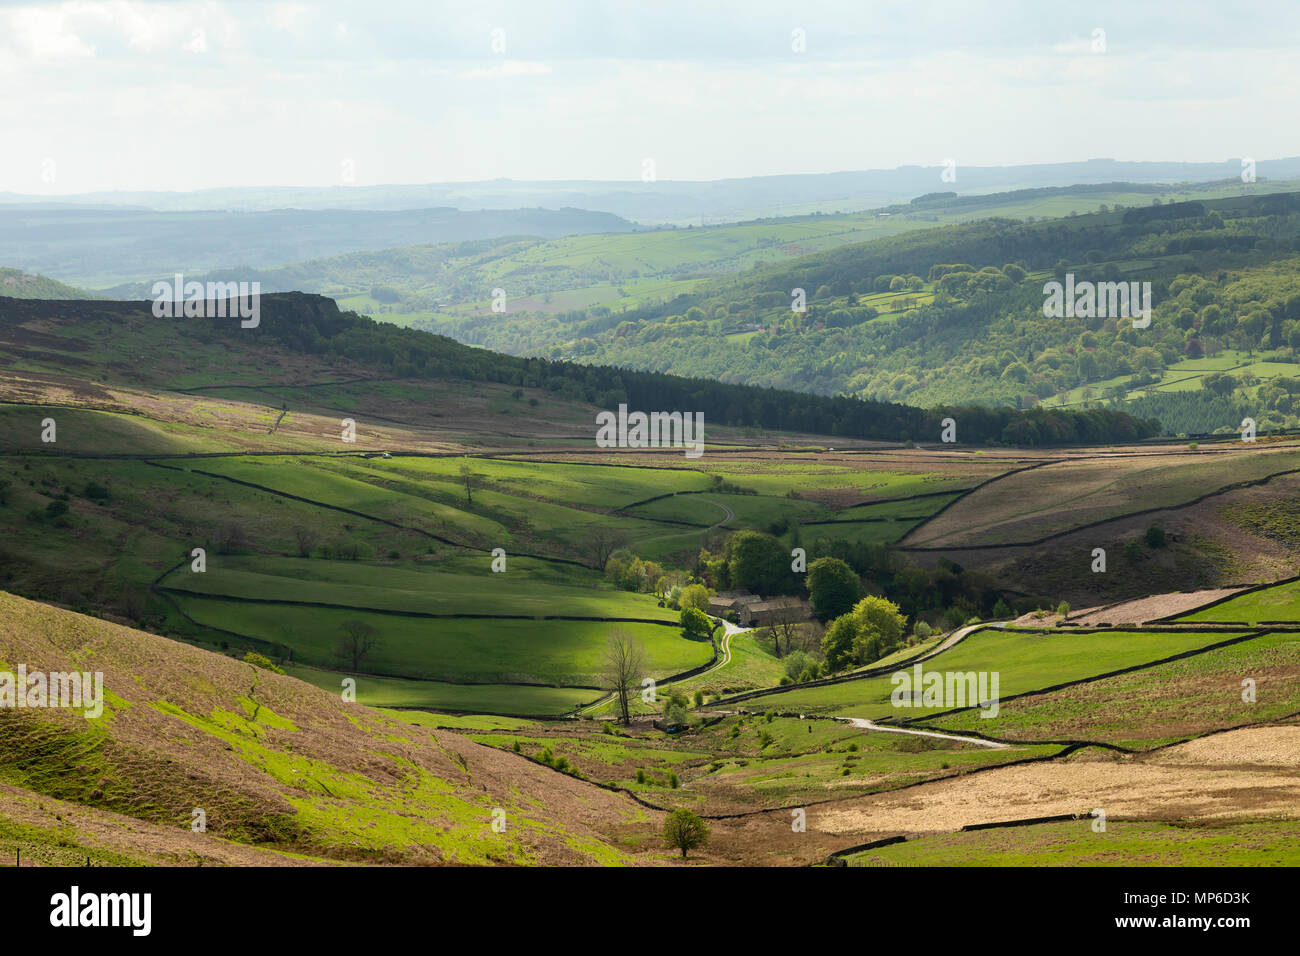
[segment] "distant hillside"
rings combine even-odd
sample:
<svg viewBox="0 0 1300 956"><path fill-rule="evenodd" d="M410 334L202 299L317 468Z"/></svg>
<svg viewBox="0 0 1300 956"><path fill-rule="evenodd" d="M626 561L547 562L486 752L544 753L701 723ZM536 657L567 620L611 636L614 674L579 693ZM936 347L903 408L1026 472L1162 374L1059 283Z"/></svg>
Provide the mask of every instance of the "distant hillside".
<svg viewBox="0 0 1300 956"><path fill-rule="evenodd" d="M391 211L332 210L310 211L288 209L260 212L161 212L127 207L42 204L0 206L0 262L19 262L29 269L92 287L115 285L131 278L141 281L177 272L192 274L217 268L267 268L321 256L421 242L453 242L512 234L548 238L587 233L615 233L633 230L633 224L612 214L567 208L462 211L446 207Z"/></svg>
<svg viewBox="0 0 1300 956"><path fill-rule="evenodd" d="M46 276L29 274L25 270L0 267L0 296L13 298L36 299L79 299L94 298L87 293Z"/></svg>
<svg viewBox="0 0 1300 956"><path fill-rule="evenodd" d="M273 671L171 640L0 592L0 617L5 621L0 671L102 673L104 712L92 720L73 708L0 709L0 848L23 851L25 861L82 865L87 856L104 863L300 865L314 861L398 864L462 863L612 864L630 859L596 831L642 811L627 799L452 734L414 726ZM493 811L506 813L506 831L493 831ZM202 812L203 832L194 832L196 809Z"/></svg>
<svg viewBox="0 0 1300 956"><path fill-rule="evenodd" d="M1218 370L1291 378L1300 344L1300 198L1292 192L1113 207L1096 213L1031 222L996 219L946 226L835 248L702 284L670 301L619 312L599 307L563 312L456 317L430 326L462 340L492 348L743 383L929 406L941 404L1073 404L1126 395L1134 389L1178 386L1165 370L1186 367L1187 377L1213 369L1179 364L1239 352ZM1106 316L1049 318L1043 314L1045 283L1069 273L1080 281L1151 282L1153 322L1146 330ZM1174 433L1236 426L1192 411L1170 398L1157 412ZM1241 378L1222 387L1247 386L1272 425L1290 422L1297 410L1290 396L1254 395L1255 381ZM796 289L805 291L807 311L791 309Z"/></svg>
<svg viewBox="0 0 1300 956"><path fill-rule="evenodd" d="M220 281L258 279L264 291L316 292L338 298L343 306L399 324L410 324L459 337L477 323L493 324L492 289L504 290L509 313L534 312L556 315L576 310L607 308L613 313L649 307L698 290L707 281L857 243L984 218L1004 217L1029 221L1097 211L1102 206L1136 206L1243 194L1251 188L1237 181L1174 186L1116 182L969 195L946 193L922 195L908 202L857 213L792 216L705 227L665 228L610 235L580 235L549 239L515 236L442 244L429 243L320 258L271 269L219 269L203 276ZM105 293L118 298L147 297L151 281L117 285ZM504 351L522 351L522 344L497 335L492 346Z"/></svg>
<svg viewBox="0 0 1300 956"><path fill-rule="evenodd" d="M476 182L370 186L222 188L185 193L137 192L103 192L61 197L64 202L133 206L158 210L208 210L345 209L398 210L445 206L464 210L574 207L605 212L642 223L714 223L824 211L848 211L899 202L940 189L972 194L1002 190L1117 182L1148 183L1183 183L1238 179L1242 169L1239 159L1205 163L1171 162L1125 162L1100 158L1082 162L994 167L959 166L955 183L942 181L940 166L905 166L890 170L867 170L814 174L794 174L695 182L669 179L664 168L658 181L521 181L500 179ZM1257 161L1257 174L1262 180L1300 179L1300 157ZM40 202L42 197L0 194L0 202Z"/></svg>

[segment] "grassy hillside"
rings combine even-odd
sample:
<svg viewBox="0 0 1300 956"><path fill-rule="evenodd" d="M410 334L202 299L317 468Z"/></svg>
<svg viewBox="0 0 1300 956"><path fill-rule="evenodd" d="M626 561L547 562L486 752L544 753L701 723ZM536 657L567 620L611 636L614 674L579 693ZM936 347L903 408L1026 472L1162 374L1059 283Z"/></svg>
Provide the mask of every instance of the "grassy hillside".
<svg viewBox="0 0 1300 956"><path fill-rule="evenodd" d="M67 709L0 711L0 789L0 844L20 839L39 859L44 851L111 852L137 862L201 863L228 860L243 846L263 851L257 862L460 863L615 863L630 859L628 850L612 846L593 829L634 832L647 821L647 813L627 800L542 771L519 759L486 751L452 735L418 728L270 671L141 632L0 594L6 671L20 663L43 672L78 670L102 673L107 704L98 720ZM30 822L33 796L94 811L94 828L41 826ZM144 853L125 846L136 820L152 825L155 838ZM200 837L190 830L195 807L204 811L207 832ZM492 813L499 808L507 814L505 832L492 830Z"/></svg>
<svg viewBox="0 0 1300 956"><path fill-rule="evenodd" d="M94 297L82 291L43 275L28 274L23 269L0 268L0 296L27 299L84 299Z"/></svg>
<svg viewBox="0 0 1300 956"><path fill-rule="evenodd" d="M585 309L608 309L612 314L662 303L697 289L706 280L878 238L983 218L1000 217L1033 220L1093 212L1102 206L1147 204L1157 198L1165 202L1241 194L1242 184L1210 183L1178 186L1126 183L1101 184L1016 190L974 195L941 194L853 213L819 213L704 226L700 224L625 234L573 235L557 238L511 235L454 243L432 243L348 253L271 268L214 272L205 278L260 280L264 291L304 291L331 295L347 307L402 325L413 324L515 353L519 343L478 337L483 317L489 316L492 289L505 289L509 312L556 314ZM147 295L149 283L126 283L106 291L123 298Z"/></svg>

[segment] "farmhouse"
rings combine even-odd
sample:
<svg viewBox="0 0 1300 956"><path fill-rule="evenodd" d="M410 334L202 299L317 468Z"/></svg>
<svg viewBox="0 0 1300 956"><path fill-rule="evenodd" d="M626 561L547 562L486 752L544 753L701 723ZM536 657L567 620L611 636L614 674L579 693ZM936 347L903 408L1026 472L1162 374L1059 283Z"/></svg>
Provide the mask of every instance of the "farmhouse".
<svg viewBox="0 0 1300 956"><path fill-rule="evenodd" d="M784 597L765 601L761 601L744 605L738 609L739 622L746 627L756 627L771 623L779 617L792 616L793 620L802 621L810 619L812 615L808 602L794 597Z"/></svg>
<svg viewBox="0 0 1300 956"><path fill-rule="evenodd" d="M729 590L719 592L711 597L709 601L708 612L711 616L724 617L728 611L734 611L738 613L742 607L763 601L761 597L744 590Z"/></svg>

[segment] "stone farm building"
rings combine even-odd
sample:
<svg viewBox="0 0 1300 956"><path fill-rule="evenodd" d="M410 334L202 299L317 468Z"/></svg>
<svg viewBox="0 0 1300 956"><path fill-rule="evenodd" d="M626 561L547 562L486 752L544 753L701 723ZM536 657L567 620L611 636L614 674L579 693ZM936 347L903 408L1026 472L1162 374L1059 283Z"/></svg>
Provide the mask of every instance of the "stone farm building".
<svg viewBox="0 0 1300 956"><path fill-rule="evenodd" d="M766 601L760 601L742 606L738 611L739 621L742 626L751 627L764 626L787 614L791 614L794 621L804 621L810 619L812 615L808 602L795 597L781 597Z"/></svg>
<svg viewBox="0 0 1300 956"><path fill-rule="evenodd" d="M796 597L779 597L768 600L744 590L721 591L710 598L708 613L716 617L725 618L728 612L734 612L740 625L748 627L763 626L772 622L777 616L792 612L796 621L803 621L812 618L809 603Z"/></svg>

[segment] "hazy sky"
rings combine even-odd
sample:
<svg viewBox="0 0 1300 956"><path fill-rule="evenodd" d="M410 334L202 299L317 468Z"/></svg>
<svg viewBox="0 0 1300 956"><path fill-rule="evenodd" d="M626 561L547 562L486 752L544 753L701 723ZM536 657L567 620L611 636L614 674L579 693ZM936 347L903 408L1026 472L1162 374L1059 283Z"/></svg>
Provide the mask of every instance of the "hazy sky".
<svg viewBox="0 0 1300 956"><path fill-rule="evenodd" d="M607 2L386 0L215 0L0 2L0 190L37 193L255 185L339 185L349 170L358 185L488 179L640 179L643 159L653 158L660 181L941 164L996 165L1079 160L1102 156L1128 160L1219 160L1300 155L1300 4L1293 0L1224 2L893 2L793 0ZM806 51L792 50L794 30L804 31ZM1095 50L1095 30L1104 30L1104 52Z"/></svg>

